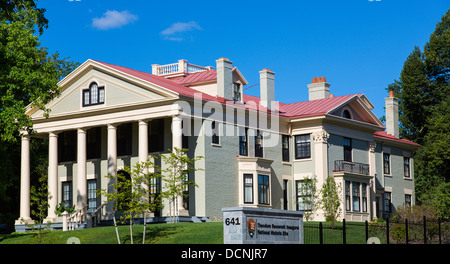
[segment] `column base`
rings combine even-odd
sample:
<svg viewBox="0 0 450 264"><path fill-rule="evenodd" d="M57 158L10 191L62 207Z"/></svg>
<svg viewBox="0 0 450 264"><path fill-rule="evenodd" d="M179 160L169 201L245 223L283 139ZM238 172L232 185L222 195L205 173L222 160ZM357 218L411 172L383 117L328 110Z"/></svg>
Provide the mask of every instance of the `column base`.
<svg viewBox="0 0 450 264"><path fill-rule="evenodd" d="M15 225L23 225L34 224L34 220L28 217L26 218L20 218L15 221Z"/></svg>
<svg viewBox="0 0 450 264"><path fill-rule="evenodd" d="M43 223L45 224L49 222L54 223L56 222L56 217L48 217L44 219Z"/></svg>

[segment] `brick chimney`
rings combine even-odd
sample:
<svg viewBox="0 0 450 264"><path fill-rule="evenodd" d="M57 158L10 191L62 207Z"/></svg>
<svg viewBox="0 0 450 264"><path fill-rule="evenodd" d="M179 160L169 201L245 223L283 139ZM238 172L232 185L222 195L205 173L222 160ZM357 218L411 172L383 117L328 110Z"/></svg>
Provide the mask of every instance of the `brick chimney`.
<svg viewBox="0 0 450 264"><path fill-rule="evenodd" d="M392 135L396 138L399 138L399 121L398 102L398 98L394 98L394 91L389 91L389 97L385 98L386 118L386 131L387 133Z"/></svg>
<svg viewBox="0 0 450 264"><path fill-rule="evenodd" d="M329 93L330 91L329 86L330 88L330 84L326 82L326 78L324 77L314 77L311 84L308 84L309 94L309 99L310 101L320 99L328 98L330 97Z"/></svg>
<svg viewBox="0 0 450 264"><path fill-rule="evenodd" d="M232 62L227 58L223 58L223 57L216 60L217 78L217 92L218 96L222 97L228 100L233 100L233 90L232 67Z"/></svg>
<svg viewBox="0 0 450 264"><path fill-rule="evenodd" d="M269 69L264 69L258 73L260 73L260 104L265 107L266 107L272 111L274 106L271 103L275 101L274 88L274 77L275 73Z"/></svg>

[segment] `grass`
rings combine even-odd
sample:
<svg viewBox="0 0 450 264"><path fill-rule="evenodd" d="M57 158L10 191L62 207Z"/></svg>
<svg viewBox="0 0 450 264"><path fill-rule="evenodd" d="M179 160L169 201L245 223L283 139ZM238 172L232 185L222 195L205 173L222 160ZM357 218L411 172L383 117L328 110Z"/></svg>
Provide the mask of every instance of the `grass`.
<svg viewBox="0 0 450 264"><path fill-rule="evenodd" d="M222 222L211 222L209 223L188 223L166 224L157 224L147 225L146 230L146 244L223 244L223 226ZM61 231L55 231L44 234L42 244L66 244L69 237L75 237L79 239L82 244L118 244L114 227L98 227L89 229L69 231L65 232ZM38 244L37 234L19 234L0 235L0 244ZM130 244L131 240L129 225L118 226L118 228L121 244ZM143 225L135 225L133 228L133 243L142 245Z"/></svg>
<svg viewBox="0 0 450 264"><path fill-rule="evenodd" d="M211 222L209 223L188 223L166 224L155 224L147 225L146 230L146 244L223 244L223 222ZM75 237L79 239L82 244L118 244L114 227L97 227L97 228L69 231L65 232L61 231L56 231L50 232L43 237L42 244L66 244L69 237ZM359 223L347 223L346 228L346 244L365 244L365 228L363 224ZM38 243L36 234L10 234L6 235L0 235L0 244L36 244ZM329 223L323 223L323 242L326 244L342 244L342 223L337 223L336 228L331 229ZM304 244L319 244L319 222L304 222ZM118 227L120 238L122 244L130 244L131 240L129 226L123 225ZM142 244L143 225L135 225L133 228L133 240L134 244Z"/></svg>

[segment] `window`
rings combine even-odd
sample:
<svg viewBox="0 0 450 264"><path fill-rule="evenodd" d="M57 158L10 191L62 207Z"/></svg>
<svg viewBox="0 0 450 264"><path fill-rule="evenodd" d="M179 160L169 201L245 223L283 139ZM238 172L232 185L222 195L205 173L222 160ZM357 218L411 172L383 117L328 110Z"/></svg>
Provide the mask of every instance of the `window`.
<svg viewBox="0 0 450 264"><path fill-rule="evenodd" d="M352 162L352 139L344 137L343 139L344 155L344 160L350 162Z"/></svg>
<svg viewBox="0 0 450 264"><path fill-rule="evenodd" d="M353 207L353 211L359 212L360 210L360 184L357 182L352 182L352 191Z"/></svg>
<svg viewBox="0 0 450 264"><path fill-rule="evenodd" d="M263 157L263 148L262 143L263 139L262 134L260 131L261 130L257 130L255 138L255 157Z"/></svg>
<svg viewBox="0 0 450 264"><path fill-rule="evenodd" d="M308 185L305 181L307 180L298 180L297 182L296 180L297 204L297 210L309 211L312 210L311 203L313 198L312 195L314 194L310 193L313 191L309 188L308 189Z"/></svg>
<svg viewBox="0 0 450 264"><path fill-rule="evenodd" d="M295 158L298 159L310 158L311 157L311 153L310 136L309 134L305 135L299 135L295 136Z"/></svg>
<svg viewBox="0 0 450 264"><path fill-rule="evenodd" d="M62 182L62 202L64 202L65 206L72 207L73 203L72 202L72 182L70 181L65 181L67 182Z"/></svg>
<svg viewBox="0 0 450 264"><path fill-rule="evenodd" d="M390 154L384 153L383 156L383 162L384 174L390 174Z"/></svg>
<svg viewBox="0 0 450 264"><path fill-rule="evenodd" d="M288 162L290 161L289 144L289 140L291 138L287 135L282 135L282 159L284 162Z"/></svg>
<svg viewBox="0 0 450 264"><path fill-rule="evenodd" d="M83 106L88 106L92 105L103 104L105 100L105 91L104 87L98 87L97 83L93 82L91 84L88 89L84 89L83 92Z"/></svg>
<svg viewBox="0 0 450 264"><path fill-rule="evenodd" d="M391 193L389 192L385 192L384 195L384 209L385 217L389 217L391 212Z"/></svg>
<svg viewBox="0 0 450 264"><path fill-rule="evenodd" d="M248 156L248 145L247 141L248 137L248 128L245 128L244 131L244 135L240 136L239 137L239 155L246 156Z"/></svg>
<svg viewBox="0 0 450 264"><path fill-rule="evenodd" d="M190 127L184 128L184 120L182 120L182 148L187 149L189 148L189 137L190 133L189 131ZM189 123L187 122L186 122L187 124ZM186 130L186 134L185 132Z"/></svg>
<svg viewBox="0 0 450 264"><path fill-rule="evenodd" d="M126 123L118 126L117 127L117 155L120 156L124 156L131 155L132 153L132 124L130 123Z"/></svg>
<svg viewBox="0 0 450 264"><path fill-rule="evenodd" d="M211 123L212 135L212 144L220 144L219 131L219 124L214 121Z"/></svg>
<svg viewBox="0 0 450 264"><path fill-rule="evenodd" d="M342 117L346 118L351 119L351 116L349 111L348 110L344 110L342 114Z"/></svg>
<svg viewBox="0 0 450 264"><path fill-rule="evenodd" d="M351 205L350 188L350 183L352 182L346 181L345 182L345 191L346 207L346 211L351 211Z"/></svg>
<svg viewBox="0 0 450 264"><path fill-rule="evenodd" d="M253 174L244 174L244 203L253 203Z"/></svg>
<svg viewBox="0 0 450 264"><path fill-rule="evenodd" d="M77 151L77 132L74 130L70 131L66 131L59 134L58 135L58 161L61 162L74 162L76 161Z"/></svg>
<svg viewBox="0 0 450 264"><path fill-rule="evenodd" d="M284 188L283 193L283 208L284 210L288 210L288 180L283 180L283 184Z"/></svg>
<svg viewBox="0 0 450 264"><path fill-rule="evenodd" d="M101 158L101 127L96 127L87 130L87 159L96 159Z"/></svg>
<svg viewBox="0 0 450 264"><path fill-rule="evenodd" d="M182 195L183 203L183 208L187 210L189 210L189 186L188 184L189 180L189 176L188 171L184 171L183 174L183 178L182 183L183 191Z"/></svg>
<svg viewBox="0 0 450 264"><path fill-rule="evenodd" d="M410 174L410 158L408 157L404 157L404 177L410 178L411 177Z"/></svg>
<svg viewBox="0 0 450 264"><path fill-rule="evenodd" d="M97 192L96 194L97 188L97 183L95 179L93 180L88 180L87 185L88 183L88 210L91 212L97 209Z"/></svg>
<svg viewBox="0 0 450 264"><path fill-rule="evenodd" d="M238 83L234 83L233 85L234 89L233 93L234 92L233 96L234 102L241 101L241 92L240 87L242 86Z"/></svg>
<svg viewBox="0 0 450 264"><path fill-rule="evenodd" d="M258 200L259 204L269 204L269 176L267 175L258 175Z"/></svg>
<svg viewBox="0 0 450 264"><path fill-rule="evenodd" d="M148 148L149 152L160 152L164 151L164 119L154 119L149 122L149 137Z"/></svg>
<svg viewBox="0 0 450 264"><path fill-rule="evenodd" d="M408 194L405 194L405 207L411 207L411 202L412 196Z"/></svg>
<svg viewBox="0 0 450 264"><path fill-rule="evenodd" d="M362 183L361 185L362 201L362 210L363 212L367 212L367 185L366 183Z"/></svg>

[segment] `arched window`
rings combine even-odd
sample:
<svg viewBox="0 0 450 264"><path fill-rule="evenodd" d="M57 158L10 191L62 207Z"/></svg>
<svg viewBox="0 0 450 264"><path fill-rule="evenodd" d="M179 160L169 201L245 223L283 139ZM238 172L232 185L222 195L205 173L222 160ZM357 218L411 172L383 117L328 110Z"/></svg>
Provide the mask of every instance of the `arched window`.
<svg viewBox="0 0 450 264"><path fill-rule="evenodd" d="M99 87L97 83L93 82L94 83L91 83L88 89L84 89L83 92L83 106L88 106L92 105L103 104L105 100L105 91L104 87Z"/></svg>
<svg viewBox="0 0 450 264"><path fill-rule="evenodd" d="M351 115L349 111L350 110L344 110L342 114L342 117L346 118L351 119Z"/></svg>

